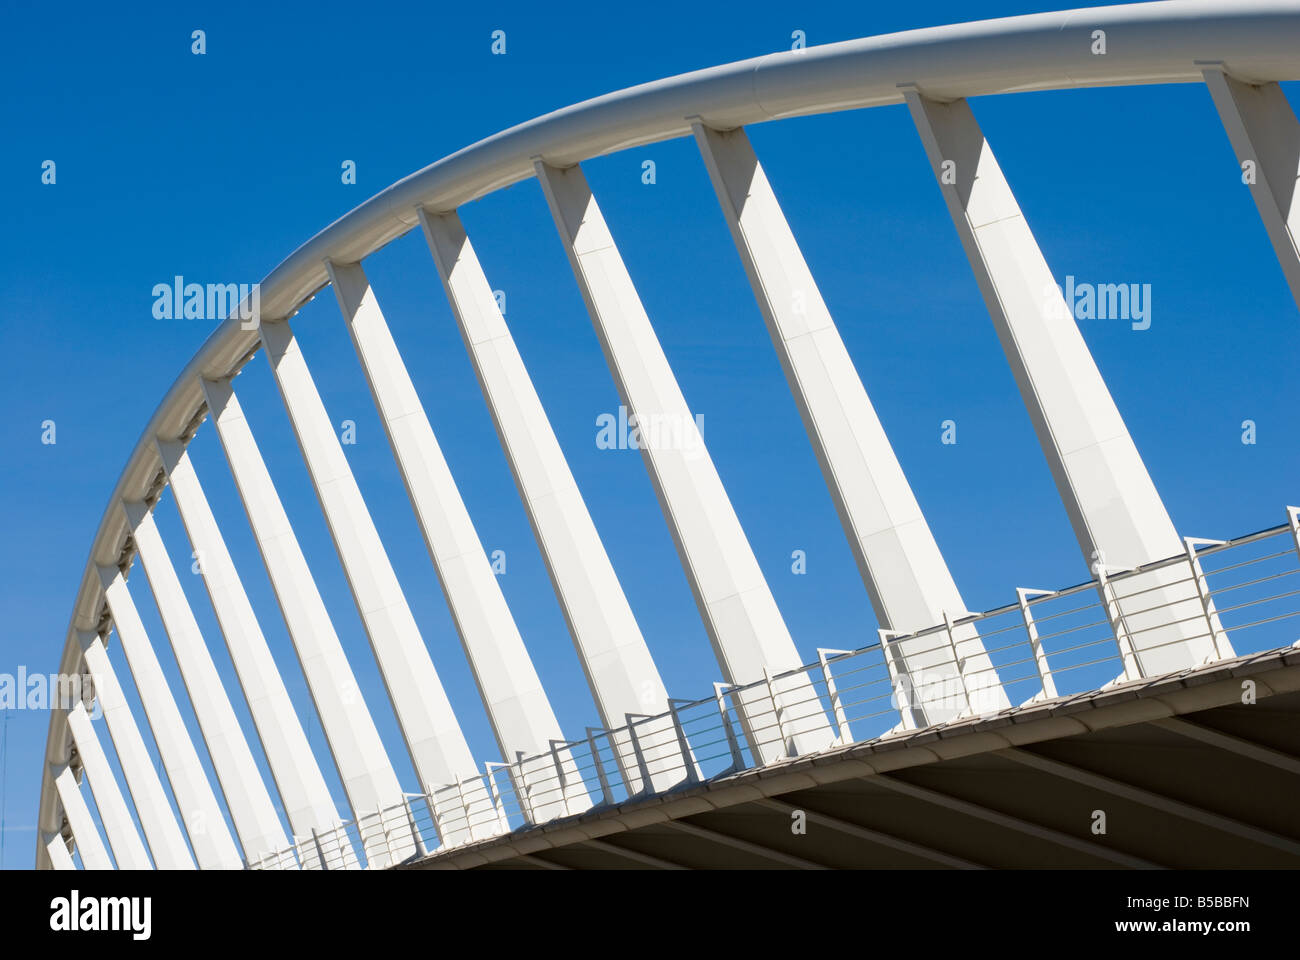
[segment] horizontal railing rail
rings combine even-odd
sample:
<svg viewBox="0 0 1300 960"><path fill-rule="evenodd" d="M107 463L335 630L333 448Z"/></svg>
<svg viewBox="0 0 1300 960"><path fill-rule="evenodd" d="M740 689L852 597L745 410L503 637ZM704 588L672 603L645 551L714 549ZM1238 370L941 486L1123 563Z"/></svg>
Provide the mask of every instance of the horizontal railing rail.
<svg viewBox="0 0 1300 960"><path fill-rule="evenodd" d="M671 710L612 729L589 729L585 737L553 744L549 753L489 765L478 777L406 796L401 804L375 811L248 863L250 869L340 869L387 866L591 810L661 794L764 765L765 746L793 743L790 732L818 719L835 733L824 748L865 742L910 729L913 706L950 707L961 720L1005 709L980 709L981 695L996 686L1014 707L1100 689L1151 675L1142 667L1142 655L1166 646L1208 637L1222 660L1233 647L1255 651L1300 643L1286 623L1300 616L1300 511L1288 507L1287 523L1226 542L1186 541L1186 552L1127 571L1099 572L1094 580L1053 591L1018 590L1018 601L981 613L963 615L906 636L881 632L881 639L851 651L819 649L816 662L738 686L714 683L714 694L692 701L672 701ZM895 670L888 653L905 642L913 660L930 652L955 651L954 628L975 626L991 666L926 680ZM1188 608L1189 599L1200 599L1199 615L1173 615L1132 630L1123 623L1175 607ZM1190 623L1165 643L1135 644L1134 637ZM1175 571L1152 586L1142 586L1155 571ZM676 781L668 790L651 791L638 785ZM775 688L789 680L803 681L777 698ZM439 844L447 836L463 838L456 844ZM640 773L630 788L628 769ZM573 790L575 770L584 790ZM1158 590L1175 598L1159 603Z"/></svg>

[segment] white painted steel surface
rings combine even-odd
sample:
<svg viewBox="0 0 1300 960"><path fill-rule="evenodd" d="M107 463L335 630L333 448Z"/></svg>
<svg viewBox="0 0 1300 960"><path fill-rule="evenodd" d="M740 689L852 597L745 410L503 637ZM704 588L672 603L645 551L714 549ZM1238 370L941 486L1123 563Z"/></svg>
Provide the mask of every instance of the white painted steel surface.
<svg viewBox="0 0 1300 960"><path fill-rule="evenodd" d="M699 774L678 702L668 698L459 221L447 210L539 174L619 385L634 409L692 418L577 164L596 155L698 132L741 252L886 632L880 652L895 681L915 670L918 640L929 637L939 663L965 660L959 691L971 711L970 673L982 674L975 617L968 617L756 159L743 199L745 152L730 186L711 134L782 117L908 102L933 164L955 158L958 181L941 184L1087 558L1127 678L1232 654L1229 642L1196 550L1178 537L1076 329L1030 302L1052 278L964 99L990 94L1124 84L1206 82L1240 161L1257 161L1252 193L1287 280L1297 291L1297 122L1277 83L1300 78L1300 3L1172 0L955 25L775 54L627 89L527 122L446 158L381 192L301 247L261 283L261 324L246 325L237 311L212 334L161 402L118 480L82 579L59 669L90 671L145 840L157 866L195 865L101 640L115 622L201 866L241 864L124 582L139 549L188 685L212 679L212 662L149 516L160 484L170 481L194 549L215 567L204 578L296 840L291 854L306 866L356 866L355 842L375 867L421 852L414 802L401 791L283 509L227 382L263 341L402 726L443 842L463 842L507 823L498 783L479 775L286 320L330 279L330 264L354 264L422 221L606 726L587 737L640 750L650 724L676 741L656 745L687 780ZM725 719L738 703L753 761L826 745L831 714L842 736L848 725L825 653L815 671L800 664L711 462L656 448L647 460L727 678L747 684L739 693L720 686L716 705ZM355 815L341 826L197 479L183 450L205 410L215 422ZM63 838L70 826L86 866L108 866L108 856L67 762L78 730L122 861L137 860L84 717L57 710L51 719L37 835L38 866L72 866ZM246 853L279 839L220 685L195 712ZM575 808L570 766L585 740L560 741L538 684L533 707L509 738L548 746L557 784L520 797L532 821ZM455 612L463 635L473 609L490 648L527 657L512 618L490 591ZM410 486L422 520L435 500L456 515L456 549L475 538L444 465ZM413 397L376 308L364 310L364 292L351 313L364 315L398 408ZM1023 620L1042 694L1054 688L1046 643L1025 590L1015 611ZM614 761L626 788L667 785L624 756ZM886 582L869 555L907 557L913 580ZM638 685L649 721L615 730ZM895 703L904 725L940 716L916 701ZM426 455L437 447L423 428L393 446ZM506 711L479 676L503 745ZM792 315L783 299L806 288L813 313ZM734 764L747 763L729 720L721 724ZM855 500L868 482L889 494L866 508ZM188 817L197 810L221 829L198 835ZM831 701L794 696L821 678ZM1091 51L1095 30L1112 40L1105 57ZM865 434L833 430L839 417L865 425ZM540 751L506 773L511 778L548 757ZM884 528L900 541L886 550L872 538ZM869 521L872 507L889 519L887 529Z"/></svg>

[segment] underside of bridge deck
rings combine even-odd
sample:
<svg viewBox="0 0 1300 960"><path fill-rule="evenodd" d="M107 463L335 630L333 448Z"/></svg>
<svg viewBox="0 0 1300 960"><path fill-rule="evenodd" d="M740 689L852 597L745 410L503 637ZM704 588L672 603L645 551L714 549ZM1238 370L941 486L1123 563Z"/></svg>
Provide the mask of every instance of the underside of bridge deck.
<svg viewBox="0 0 1300 960"><path fill-rule="evenodd" d="M478 869L1169 868L1300 868L1300 831L1293 813L1300 784L1300 649L1284 648L1166 676L847 747L710 781L666 796L631 802L427 857L405 868Z"/></svg>

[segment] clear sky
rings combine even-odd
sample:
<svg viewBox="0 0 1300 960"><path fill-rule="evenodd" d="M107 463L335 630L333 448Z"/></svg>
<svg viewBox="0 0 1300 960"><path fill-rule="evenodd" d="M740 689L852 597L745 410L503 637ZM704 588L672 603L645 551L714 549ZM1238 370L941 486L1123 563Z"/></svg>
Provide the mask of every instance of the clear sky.
<svg viewBox="0 0 1300 960"><path fill-rule="evenodd" d="M0 563L0 673L56 670L88 549L117 476L155 406L214 325L208 321L153 319L153 287L179 274L195 282L255 282L318 230L390 183L505 126L627 85L788 48L795 29L817 44L952 22L1055 9L1060 4L1013 0L914 3L489 5L372 3L214 3L11 7L0 32L0 197L0 355L6 357L0 439L4 542ZM1300 321L1206 89L1187 85L1026 94L972 104L1058 280L1151 284L1151 327L1136 331L1124 320L1081 320L1083 333L1181 534L1225 539L1277 524L1300 497L1294 436ZM1014 601L1016 586L1061 587L1089 576L911 121L901 106L759 125L749 134L968 605L978 611ZM821 646L855 648L875 640L876 621L694 144L681 139L590 161L586 170L725 484L805 661ZM507 292L507 318L672 696L706 696L719 672L638 453L596 449L596 418L620 403L535 180L474 203L461 213L493 286ZM423 238L416 230L369 259L366 267L486 547L507 555L503 588L566 733L598 722L570 641ZM497 759L491 733L333 296L325 293L293 322L333 421L355 420L358 444L345 448L477 758ZM415 781L265 360L257 357L235 385L406 789ZM320 757L325 746L211 424L194 441L193 458ZM29 867L48 714L16 710L4 715L4 867ZM199 578L183 576L191 552L169 496L158 520L244 723L248 721ZM135 597L175 689L182 687L148 591L133 578ZM489 51L495 29L507 31L506 56ZM791 573L791 551L806 551L807 574ZM192 30L206 30L206 54L191 54ZM941 444L942 421L956 421L957 444ZM356 162L356 185L340 182L345 160ZM656 162L656 183L642 183L642 161ZM56 183L42 184L43 161L56 162ZM41 443L45 420L55 421L57 443ZM1246 419L1256 422L1256 444L1241 442Z"/></svg>

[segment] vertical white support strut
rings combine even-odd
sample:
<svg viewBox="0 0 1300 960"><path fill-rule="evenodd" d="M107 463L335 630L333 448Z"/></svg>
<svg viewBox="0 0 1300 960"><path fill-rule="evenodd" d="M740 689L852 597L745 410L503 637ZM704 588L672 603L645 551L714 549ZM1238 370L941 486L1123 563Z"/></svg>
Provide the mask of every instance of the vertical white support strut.
<svg viewBox="0 0 1300 960"><path fill-rule="evenodd" d="M551 742L564 740L561 729L485 552L361 264L327 264L330 279L405 484L503 758L521 751L531 756L546 752ZM566 751L566 799L571 810L587 809L591 805L576 767ZM477 770L466 750L463 758L471 766L453 772L477 785Z"/></svg>
<svg viewBox="0 0 1300 960"><path fill-rule="evenodd" d="M453 782L466 771L474 772L476 765L394 571L288 321L264 322L260 329L265 352L346 575L417 774L430 789ZM400 805L403 793L398 791L370 807Z"/></svg>
<svg viewBox="0 0 1300 960"><path fill-rule="evenodd" d="M534 165L621 397L642 426L644 459L726 681L743 685L761 677L765 668L777 673L801 667L800 658L603 217L579 166L560 170L536 159ZM783 679L779 699L796 704L778 742L766 736L763 761L824 748L834 737L806 675ZM752 713L762 714L761 697L756 698Z"/></svg>
<svg viewBox="0 0 1300 960"><path fill-rule="evenodd" d="M83 704L78 702L67 712L67 720L83 771L93 793L100 818L118 869L151 869L151 863L89 716Z"/></svg>
<svg viewBox="0 0 1300 960"><path fill-rule="evenodd" d="M57 793L69 823L84 866L87 870L112 870L113 865L105 846L70 766L64 764L53 778Z"/></svg>
<svg viewBox="0 0 1300 960"><path fill-rule="evenodd" d="M691 125L738 251L842 523L880 626L906 635L942 623L946 612L966 610L961 596L774 193L743 128L720 133L697 122ZM962 674L976 699L971 706L980 712L1009 706L974 627L965 624L955 630ZM927 654L921 646L900 644L911 673L953 676L957 661L938 648ZM957 710L923 702L927 724L949 719Z"/></svg>
<svg viewBox="0 0 1300 960"><path fill-rule="evenodd" d="M76 866L68 850L66 842L60 832L43 835L45 849L50 860L52 868L56 870L75 870Z"/></svg>
<svg viewBox="0 0 1300 960"><path fill-rule="evenodd" d="M205 398L274 590L353 814L401 801L401 788L373 721L288 518L229 381L201 381ZM350 846L345 843L345 857L351 857Z"/></svg>
<svg viewBox="0 0 1300 960"><path fill-rule="evenodd" d="M198 864L203 869L241 869L243 863L169 687L123 576L118 568L100 566L99 571L109 608L174 797Z"/></svg>
<svg viewBox="0 0 1300 960"><path fill-rule="evenodd" d="M166 631L232 821L248 862L287 845L285 833L234 711L149 508L142 502L125 502L123 508Z"/></svg>
<svg viewBox="0 0 1300 960"><path fill-rule="evenodd" d="M1300 308L1300 123L1277 81L1254 86L1226 74L1222 63L1206 65L1203 76L1242 169L1242 180L1247 183L1294 299Z"/></svg>
<svg viewBox="0 0 1300 960"><path fill-rule="evenodd" d="M309 836L312 829L331 830L340 820L333 799L271 653L186 449L178 442L158 441L157 445L179 513L184 524L236 672L293 834ZM282 849L289 844L285 839L275 849Z"/></svg>
<svg viewBox="0 0 1300 960"><path fill-rule="evenodd" d="M95 690L129 791L155 866L159 869L193 869L195 864L149 755L138 727L121 689L101 638L93 633L78 633L87 671L93 676Z"/></svg>
<svg viewBox="0 0 1300 960"><path fill-rule="evenodd" d="M1014 375L1087 563L1129 569L1182 553L1181 542L1139 454L1005 178L965 99L944 104L926 97L912 85L902 85L906 101ZM1119 604L1149 676L1196 665L1214 656L1213 645L1186 622L1201 610L1194 590L1167 568L1124 583L1143 594Z"/></svg>
<svg viewBox="0 0 1300 960"><path fill-rule="evenodd" d="M626 713L662 714L668 710L667 692L580 492L461 221L455 212L437 213L422 209L419 213L425 236L482 389L605 729L621 729ZM630 795L644 788L625 735L616 736L612 746ZM654 790L665 790L679 782L673 771L652 777ZM669 755L666 746L651 753Z"/></svg>

